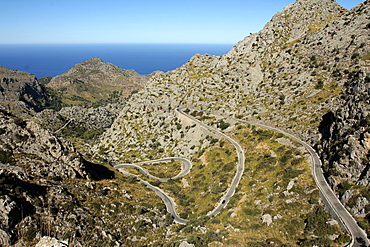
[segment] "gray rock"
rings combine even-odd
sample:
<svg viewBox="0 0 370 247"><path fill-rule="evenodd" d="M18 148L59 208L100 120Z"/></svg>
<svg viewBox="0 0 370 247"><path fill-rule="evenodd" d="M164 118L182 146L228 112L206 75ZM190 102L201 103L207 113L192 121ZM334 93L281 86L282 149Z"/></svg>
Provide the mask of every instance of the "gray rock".
<svg viewBox="0 0 370 247"><path fill-rule="evenodd" d="M59 241L58 239L47 236L45 236L40 239L40 240L36 245L35 247L66 247L68 246L68 242L66 241Z"/></svg>
<svg viewBox="0 0 370 247"><path fill-rule="evenodd" d="M180 247L195 247L195 245L193 244L189 244L188 242L184 241L182 241L179 246Z"/></svg>
<svg viewBox="0 0 370 247"><path fill-rule="evenodd" d="M273 223L271 215L267 214L266 214L262 216L262 223L265 223L269 226Z"/></svg>
<svg viewBox="0 0 370 247"><path fill-rule="evenodd" d="M11 241L10 237L7 232L3 231L5 230L0 229L0 246L9 246L11 245Z"/></svg>
<svg viewBox="0 0 370 247"><path fill-rule="evenodd" d="M20 211L16 202L12 200L11 199L8 195L4 195L3 198L0 198L0 227L3 229L9 229L14 226L14 223L18 221L20 219L21 215L20 216Z"/></svg>

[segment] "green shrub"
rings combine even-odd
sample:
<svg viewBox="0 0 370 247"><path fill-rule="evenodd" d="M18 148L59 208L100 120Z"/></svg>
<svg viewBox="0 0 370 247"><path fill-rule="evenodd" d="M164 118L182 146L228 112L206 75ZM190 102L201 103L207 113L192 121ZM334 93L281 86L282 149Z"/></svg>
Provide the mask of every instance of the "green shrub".
<svg viewBox="0 0 370 247"><path fill-rule="evenodd" d="M322 89L324 86L324 82L320 79L317 83L315 87L315 89Z"/></svg>
<svg viewBox="0 0 370 247"><path fill-rule="evenodd" d="M35 238L37 233L36 229L32 228L28 228L25 233L25 239L29 242L30 242Z"/></svg>

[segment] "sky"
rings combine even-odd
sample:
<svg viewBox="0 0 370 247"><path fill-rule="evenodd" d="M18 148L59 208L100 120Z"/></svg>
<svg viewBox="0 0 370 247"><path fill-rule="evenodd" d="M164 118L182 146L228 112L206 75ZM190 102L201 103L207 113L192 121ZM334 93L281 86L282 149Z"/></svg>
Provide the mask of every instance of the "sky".
<svg viewBox="0 0 370 247"><path fill-rule="evenodd" d="M0 44L24 44L107 43L183 43L234 44L250 34L257 32L271 19L274 14L280 11L287 5L295 2L295 0L199 0L0 0L1 17L0 22ZM340 4L349 9L365 0L336 0Z"/></svg>

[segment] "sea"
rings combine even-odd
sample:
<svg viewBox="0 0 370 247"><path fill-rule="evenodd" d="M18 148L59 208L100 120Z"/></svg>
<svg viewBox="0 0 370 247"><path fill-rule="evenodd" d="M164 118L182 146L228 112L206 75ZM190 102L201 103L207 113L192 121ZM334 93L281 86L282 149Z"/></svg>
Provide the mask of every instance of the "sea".
<svg viewBox="0 0 370 247"><path fill-rule="evenodd" d="M0 45L0 65L10 69L28 72L33 74L38 78L49 76L53 77L63 73L78 63L96 57L101 58L104 62L108 62L124 69L133 69L140 74L144 75L159 70L165 72L175 69L183 65L195 54L224 55L234 46L231 44L46 44L16 44Z"/></svg>

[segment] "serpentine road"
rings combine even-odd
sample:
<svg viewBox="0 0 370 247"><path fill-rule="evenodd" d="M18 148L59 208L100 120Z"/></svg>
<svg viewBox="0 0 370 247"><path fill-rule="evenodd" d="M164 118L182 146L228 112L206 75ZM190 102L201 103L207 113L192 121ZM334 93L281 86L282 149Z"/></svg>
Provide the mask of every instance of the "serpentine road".
<svg viewBox="0 0 370 247"><path fill-rule="evenodd" d="M176 179L186 175L189 173L192 167L192 163L188 159L177 157L172 157L168 158L154 160L132 164L120 164L113 167L117 169L127 167L135 168L143 174L151 178L162 182L166 182L171 179ZM139 166L146 164L150 164L166 162L172 161L173 160L182 161L182 169L180 173L175 176L171 178L163 179L165 178L159 178L152 175L145 169ZM167 212L172 215L175 222L181 224L185 224L189 221L180 217L177 213L175 209L176 205L174 201L171 197L158 187L153 185L137 176L130 174L135 177L137 181L143 183L147 187L153 190L157 195L161 197L167 208Z"/></svg>
<svg viewBox="0 0 370 247"><path fill-rule="evenodd" d="M193 109L198 111L202 111L193 108L187 107L176 108L176 110L178 113L184 116L208 130L215 133L223 138L227 140L235 147L238 157L238 161L235 175L229 187L221 198L221 199L217 206L210 212L206 215L211 217L216 215L220 213L223 208L227 205L230 199L234 194L237 186L238 186L242 176L244 172L245 162L245 157L244 152L241 146L235 140L216 129L208 126L203 123L192 116L183 112L182 109Z"/></svg>
<svg viewBox="0 0 370 247"><path fill-rule="evenodd" d="M340 201L336 196L331 188L328 184L324 176L322 168L322 164L320 159L318 155L315 151L310 145L291 134L279 129L269 126L253 122L211 113L211 114L216 115L238 121L268 129L282 134L298 142L310 153L312 160L311 164L313 176L315 181L324 200L329 207L329 211L333 214L335 218L339 220L341 224L351 235L351 242L347 246L359 247L364 246L369 246L369 241L366 234L364 230L359 227L356 221L346 209ZM208 113L210 112L204 111L202 111Z"/></svg>
<svg viewBox="0 0 370 247"><path fill-rule="evenodd" d="M218 204L207 216L215 216L220 213L223 208L227 205L230 199L234 194L243 174L245 165L245 158L243 149L235 140L216 129L206 125L192 116L183 112L183 109L191 109L213 115L257 126L278 132L298 142L310 153L312 160L311 164L313 176L323 198L329 208L329 211L340 221L342 226L351 234L352 240L347 246L359 247L362 246L369 246L369 241L365 232L360 228L355 220L345 208L329 186L323 174L321 160L313 148L305 142L291 134L279 129L269 126L253 122L216 114L210 112L189 107L182 107L175 109L179 114L191 120L206 129L229 141L235 147L238 157L238 161L235 175L229 187L223 195ZM130 167L135 168L145 175L159 181L165 182L170 179L156 178L139 165L163 162L167 162L170 160L177 160L182 162L182 171L177 175L171 179L176 179L186 175L190 172L192 166L190 161L183 158L173 157L164 159L142 162L134 164L123 164L114 166L115 168ZM173 217L175 222L185 225L188 221L179 217L175 209L175 204L173 199L158 187L154 186L134 175L139 182L141 182L157 193L165 203L167 210Z"/></svg>

